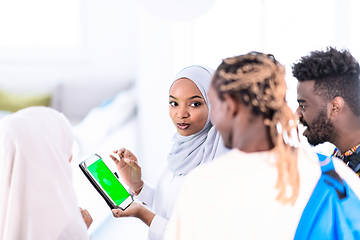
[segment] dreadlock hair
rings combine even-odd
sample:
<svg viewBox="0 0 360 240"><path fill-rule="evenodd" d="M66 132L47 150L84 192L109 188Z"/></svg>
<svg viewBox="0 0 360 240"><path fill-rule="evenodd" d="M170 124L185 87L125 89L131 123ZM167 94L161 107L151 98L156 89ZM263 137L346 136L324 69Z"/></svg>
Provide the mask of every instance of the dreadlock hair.
<svg viewBox="0 0 360 240"><path fill-rule="evenodd" d="M253 114L264 116L264 123L269 129L272 142L277 152L278 156L277 162L278 176L276 188L280 191L276 199L284 204L289 203L294 204L297 198L299 190L299 175L297 167L297 149L299 141L297 127L296 118L294 114L287 104L285 98L287 88L285 80L285 68L277 61L273 55L268 55L257 52L251 52L247 54L225 59L219 66L216 71L212 81L212 85L217 92L220 99L224 101L224 94L229 94L233 99L251 107ZM287 191L289 185L292 189L290 197Z"/></svg>
<svg viewBox="0 0 360 240"><path fill-rule="evenodd" d="M307 56L302 57L297 63L293 64L292 69L293 76L301 82L304 81L315 80L314 89L314 93L320 96L327 101L331 100L337 96L341 96L349 106L351 110L356 116L360 116L360 84L359 79L360 69L359 64L356 60L350 53L348 50L339 51L329 46L325 51L313 51Z"/></svg>

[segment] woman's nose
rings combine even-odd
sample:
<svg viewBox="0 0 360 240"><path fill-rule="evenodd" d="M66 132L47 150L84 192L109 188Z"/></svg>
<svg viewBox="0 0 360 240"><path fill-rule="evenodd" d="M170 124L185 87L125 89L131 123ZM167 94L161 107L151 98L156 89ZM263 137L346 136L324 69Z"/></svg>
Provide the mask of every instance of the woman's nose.
<svg viewBox="0 0 360 240"><path fill-rule="evenodd" d="M190 114L189 113L185 107L181 107L178 112L177 117L180 118L180 119L189 117Z"/></svg>

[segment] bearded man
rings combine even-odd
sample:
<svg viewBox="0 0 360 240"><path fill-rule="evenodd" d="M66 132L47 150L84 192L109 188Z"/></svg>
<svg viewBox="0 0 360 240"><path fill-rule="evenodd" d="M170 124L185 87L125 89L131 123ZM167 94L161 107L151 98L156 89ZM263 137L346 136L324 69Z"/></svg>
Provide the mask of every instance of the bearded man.
<svg viewBox="0 0 360 240"><path fill-rule="evenodd" d="M359 175L360 171L360 92L359 74L360 70L359 64L356 59L352 56L348 50L339 51L334 48L330 47L323 51L313 51L308 55L301 58L298 62L293 65L293 76L298 79L297 95L297 99L299 106L297 110L299 117L300 123L306 127L303 134L311 145L315 146L321 143L329 142L337 146L331 155L341 158L353 171Z"/></svg>

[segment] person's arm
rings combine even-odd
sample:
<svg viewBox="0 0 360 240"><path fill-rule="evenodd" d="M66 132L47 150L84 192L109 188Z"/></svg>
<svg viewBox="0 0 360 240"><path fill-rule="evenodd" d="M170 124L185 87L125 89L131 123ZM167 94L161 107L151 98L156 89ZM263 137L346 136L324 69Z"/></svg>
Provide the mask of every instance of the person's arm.
<svg viewBox="0 0 360 240"><path fill-rule="evenodd" d="M168 220L158 215L155 215L151 223L149 230L149 236L148 234L149 239L154 240L158 240L163 239L166 227L167 227Z"/></svg>
<svg viewBox="0 0 360 240"><path fill-rule="evenodd" d="M147 184L144 182L143 186L140 190L139 192L134 192L135 199L139 200L141 202L147 206L147 207L152 208L153 204L153 202L155 194L155 189L151 187Z"/></svg>
<svg viewBox="0 0 360 240"><path fill-rule="evenodd" d="M120 209L114 209L112 210L113 214L113 216L117 218L122 217L134 217L138 218L146 224L149 228L149 239L154 240L159 240L163 238L163 236L168 220L158 215L157 215L150 211L150 210L140 203L135 202L130 205L125 211L121 211Z"/></svg>
<svg viewBox="0 0 360 240"><path fill-rule="evenodd" d="M150 226L155 216L155 214L148 209L143 205L139 203L135 202L134 202L125 210L123 211L119 209L114 209L112 210L113 214L113 216L117 218L122 217L134 217L138 218L144 222L147 226Z"/></svg>

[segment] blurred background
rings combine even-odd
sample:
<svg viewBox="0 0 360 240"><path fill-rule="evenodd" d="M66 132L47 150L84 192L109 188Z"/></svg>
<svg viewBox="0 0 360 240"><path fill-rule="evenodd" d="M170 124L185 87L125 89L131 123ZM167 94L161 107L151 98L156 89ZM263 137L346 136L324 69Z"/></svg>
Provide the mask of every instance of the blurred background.
<svg viewBox="0 0 360 240"><path fill-rule="evenodd" d="M102 0L0 0L0 117L28 106L41 105L53 107L64 113L72 124L75 136L73 165L74 185L78 195L80 206L89 210L95 220L89 231L92 239L146 239L148 229L137 219L114 219L109 208L78 169L78 163L95 153L99 153L115 172L115 167L108 156L113 150L125 147L133 151L138 158L143 171L143 178L150 184L155 186L158 178L166 165L166 156L172 145L171 138L176 131L168 116L168 90L174 76L184 67L194 64L205 65L216 68L223 58L246 53L253 50L273 54L282 64L286 65L288 90L287 99L294 112L297 108L296 95L296 81L291 74L291 66L296 60L314 50L323 50L328 46L334 46L339 49L346 48L358 59L360 55L360 34L359 30L360 16L360 1L356 0L186 0L179 1L159 0L146 1ZM331 154L332 146L326 144L318 146L318 150Z"/></svg>

